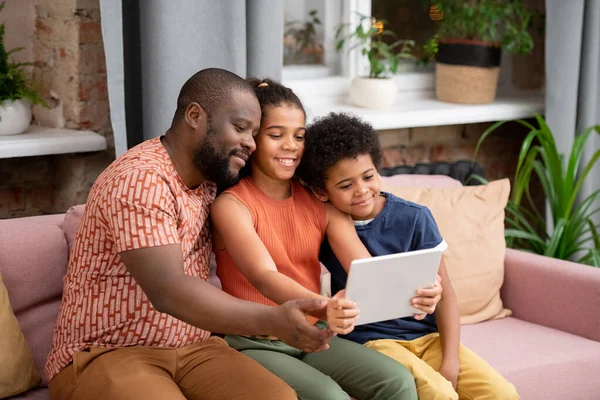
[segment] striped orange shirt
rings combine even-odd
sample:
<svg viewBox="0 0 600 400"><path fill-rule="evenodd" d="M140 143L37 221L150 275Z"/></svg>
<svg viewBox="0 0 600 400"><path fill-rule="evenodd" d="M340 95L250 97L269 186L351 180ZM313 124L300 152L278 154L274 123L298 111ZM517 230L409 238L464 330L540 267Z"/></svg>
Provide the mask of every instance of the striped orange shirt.
<svg viewBox="0 0 600 400"><path fill-rule="evenodd" d="M272 199L259 189L249 176L224 192L233 195L246 206L251 215L255 230L269 252L279 272L289 277L313 292L320 293L320 280L321 270L318 256L321 244L324 238L326 223L325 205L317 199L297 181L293 181L291 198L281 201ZM259 292L244 276L226 251L216 249L217 273L224 291L238 298L268 305L276 305Z"/></svg>
<svg viewBox="0 0 600 400"><path fill-rule="evenodd" d="M113 162L99 177L91 189L83 216L71 251L67 273L64 279L63 298L45 370L49 380L70 363L75 353L91 346L101 347L149 346L178 348L208 339L211 333L187 324L171 316L157 311L121 261L118 253L135 249L174 244L181 246L186 274L207 280L212 246L208 216L216 191L215 185L207 181L194 190L187 188L179 176L159 138L154 138L133 148Z"/></svg>

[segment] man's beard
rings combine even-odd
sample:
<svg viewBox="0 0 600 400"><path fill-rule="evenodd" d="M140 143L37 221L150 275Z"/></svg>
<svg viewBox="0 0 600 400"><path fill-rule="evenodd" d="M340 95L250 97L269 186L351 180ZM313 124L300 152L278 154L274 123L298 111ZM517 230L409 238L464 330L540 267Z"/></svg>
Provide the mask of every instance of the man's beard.
<svg viewBox="0 0 600 400"><path fill-rule="evenodd" d="M209 124L206 139L194 152L194 162L196 166L205 177L217 184L219 193L237 182L239 175L230 170L230 157L235 153L235 149L226 154L218 149L213 145L212 141L217 135Z"/></svg>

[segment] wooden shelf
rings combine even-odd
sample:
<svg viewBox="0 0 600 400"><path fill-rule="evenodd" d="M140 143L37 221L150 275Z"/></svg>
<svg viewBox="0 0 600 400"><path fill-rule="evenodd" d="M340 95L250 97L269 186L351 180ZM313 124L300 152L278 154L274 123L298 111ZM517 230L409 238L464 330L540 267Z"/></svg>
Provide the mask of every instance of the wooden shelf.
<svg viewBox="0 0 600 400"><path fill-rule="evenodd" d="M19 135L5 136L0 136L0 158L24 157L57 154L103 151L107 148L107 142L105 137L94 132L77 130L47 128L35 126L31 126L25 133Z"/></svg>

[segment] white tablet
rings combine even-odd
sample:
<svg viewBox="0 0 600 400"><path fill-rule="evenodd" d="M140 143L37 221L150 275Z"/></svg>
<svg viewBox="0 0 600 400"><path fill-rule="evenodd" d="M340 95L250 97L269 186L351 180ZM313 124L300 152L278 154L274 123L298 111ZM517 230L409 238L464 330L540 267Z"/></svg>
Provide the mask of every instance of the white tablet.
<svg viewBox="0 0 600 400"><path fill-rule="evenodd" d="M356 303L360 313L360 317L355 325L362 325L370 323L411 316L423 312L412 307L410 301L416 294L417 289L425 287L431 287L435 282L442 254L448 246L443 242L435 248L381 256L365 259L355 260L351 264L346 287L346 298Z"/></svg>

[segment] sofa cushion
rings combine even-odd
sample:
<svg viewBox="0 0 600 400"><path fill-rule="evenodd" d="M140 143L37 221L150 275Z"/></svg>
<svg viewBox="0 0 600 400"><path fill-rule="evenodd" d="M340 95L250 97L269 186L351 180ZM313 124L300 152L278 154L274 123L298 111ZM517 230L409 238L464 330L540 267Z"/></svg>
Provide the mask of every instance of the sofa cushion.
<svg viewBox="0 0 600 400"><path fill-rule="evenodd" d="M57 225L45 223L35 223L33 219L25 222L16 219L0 221L0 273L2 273L12 306L33 356L38 373L42 372L51 343L52 336L62 297L63 278L66 272L68 257L67 243L63 232Z"/></svg>
<svg viewBox="0 0 600 400"><path fill-rule="evenodd" d="M80 223L85 209L85 205L78 205L70 208L65 214L62 228L64 232L67 242L69 250L71 249L73 243Z"/></svg>
<svg viewBox="0 0 600 400"><path fill-rule="evenodd" d="M0 399L21 393L33 387L41 380L36 371L30 351L19 326L19 324L12 310L7 291L2 279L2 275L0 272Z"/></svg>
<svg viewBox="0 0 600 400"><path fill-rule="evenodd" d="M448 244L448 248L443 257L453 286L457 294L462 324L475 323L494 318L500 318L509 315L510 311L503 308L500 292L504 276L505 241L504 236L504 209L507 203L510 187L508 179L503 179L486 185L451 188L430 188L398 187L382 185L382 189L393 193L402 198L428 207L432 213L443 237Z"/></svg>
<svg viewBox="0 0 600 400"><path fill-rule="evenodd" d="M495 368L517 388L522 400L553 399L598 399L598 378L597 374L600 369L600 343L561 331L509 317L501 320L495 320L462 327L462 343L478 354Z"/></svg>

